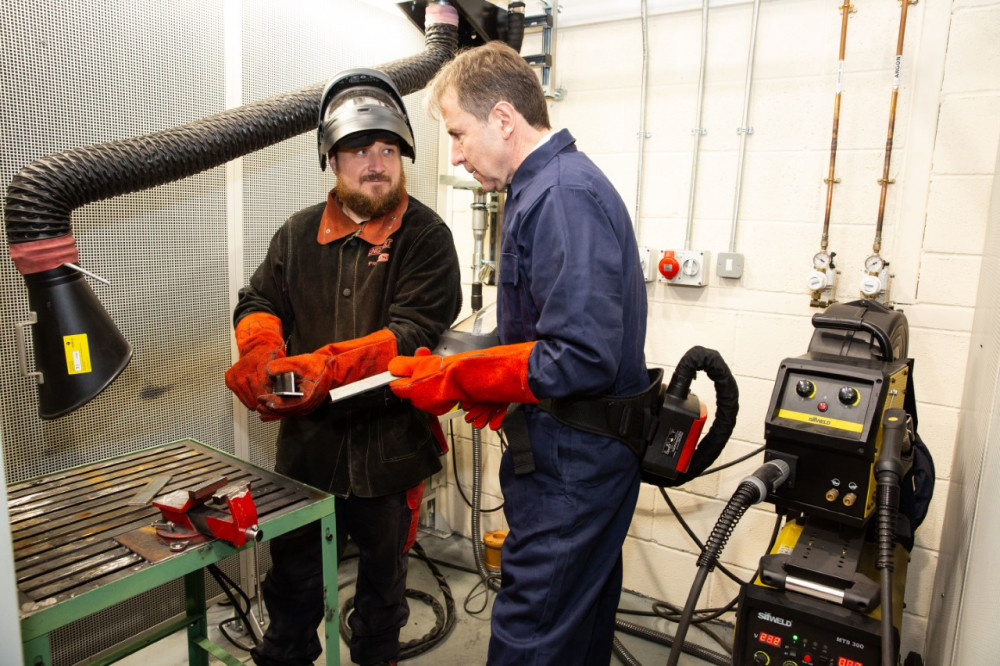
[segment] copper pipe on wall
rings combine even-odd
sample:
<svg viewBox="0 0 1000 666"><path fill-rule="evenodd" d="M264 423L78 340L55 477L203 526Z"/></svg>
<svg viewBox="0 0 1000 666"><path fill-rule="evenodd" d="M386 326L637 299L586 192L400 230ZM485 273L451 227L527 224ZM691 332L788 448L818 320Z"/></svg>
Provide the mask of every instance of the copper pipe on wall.
<svg viewBox="0 0 1000 666"><path fill-rule="evenodd" d="M835 168L838 139L841 99L845 66L846 38L849 15L854 9L849 0L845 0L840 9L842 13L842 20L839 49L838 71L836 89L828 176L823 180L827 185L827 189L823 227L821 239L821 250L825 252L828 248L830 220L834 185L840 181L835 176Z"/></svg>
<svg viewBox="0 0 1000 666"><path fill-rule="evenodd" d="M875 236L873 246L874 253L878 254L881 248L882 234L887 188L894 181L889 179L889 172L899 85L907 10L911 0L902 0L893 76L888 128L883 171L882 177L879 181L881 188Z"/></svg>

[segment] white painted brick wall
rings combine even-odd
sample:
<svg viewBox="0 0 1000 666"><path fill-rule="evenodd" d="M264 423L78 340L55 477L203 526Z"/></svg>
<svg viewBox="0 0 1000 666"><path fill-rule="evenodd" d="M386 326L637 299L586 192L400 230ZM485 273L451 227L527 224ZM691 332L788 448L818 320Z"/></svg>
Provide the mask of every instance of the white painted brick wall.
<svg viewBox="0 0 1000 666"><path fill-rule="evenodd" d="M900 307L909 319L921 433L935 455L938 483L932 508L918 535L909 571L903 649L923 651L952 458L962 448L957 430L988 205L1000 132L1000 10L999 0L956 0L949 4L923 2L910 5L898 102L881 252L903 276ZM743 279L710 278L704 290L649 284L648 363L671 371L684 352L695 343L719 350L735 373L741 389L741 408L734 436L721 460L730 460L763 445L763 421L780 360L805 353L812 330L806 279L819 244L824 212L840 29L838 5L828 0L764 0L760 13L750 111L736 247L747 258ZM857 299L862 262L872 249L884 159L900 4L889 1L858 3L849 23L831 223L829 248L837 253L840 301ZM635 207L642 45L638 18L564 26L558 36L556 85L565 89L565 99L549 103L554 128L569 127L583 150L609 175L631 212ZM688 2L685 10L651 15L645 154L638 244L653 248L681 248L684 241L695 121L701 11ZM730 241L751 6L749 2L714 3L709 14L709 45L698 169L691 248L727 252ZM625 587L683 605L695 572L695 550L653 487L643 487L625 550ZM703 540L740 479L760 463L759 457L670 494ZM774 517L769 504L749 511L723 553L723 561L748 579L764 550ZM703 594L705 604L722 605L738 592L733 582L715 574ZM693 389L715 414L712 383L700 377ZM472 240L463 240L464 221L454 226L459 246ZM571 18L573 1L564 2L565 18Z"/></svg>

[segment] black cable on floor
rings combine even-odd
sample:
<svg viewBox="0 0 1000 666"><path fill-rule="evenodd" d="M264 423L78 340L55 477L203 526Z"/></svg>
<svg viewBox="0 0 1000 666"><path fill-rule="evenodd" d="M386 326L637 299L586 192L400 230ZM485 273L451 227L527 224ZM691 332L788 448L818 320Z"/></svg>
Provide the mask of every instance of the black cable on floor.
<svg viewBox="0 0 1000 666"><path fill-rule="evenodd" d="M697 626L722 647L729 656L733 651L732 644L708 629L708 624L726 626L719 618L726 613L734 611L739 597L731 599L724 607L716 609L697 609L689 620L690 624ZM658 601L653 604L651 613L618 609L619 613L638 615L654 615L669 621L677 622L681 615L682 610L666 602ZM664 487L659 486L660 493L677 521L700 550L704 551L704 545L687 523L669 497ZM763 451L765 447L760 447L751 452L728 462L705 470L702 476L720 471L750 459ZM642 633L632 634L654 641L672 645L673 637L651 629L642 628ZM779 533L783 517L780 513L776 520L766 552L772 549ZM634 658L621 646L624 655L616 644L615 655L626 664L634 664ZM744 581L717 562L715 567L739 585L746 585ZM616 628L623 631L623 626L639 628L639 625L633 625L616 619ZM713 658L722 656L715 653L710 653ZM681 649L688 652L686 643ZM729 663L728 661L712 663Z"/></svg>
<svg viewBox="0 0 1000 666"><path fill-rule="evenodd" d="M423 560L437 581L445 601L444 608L440 602L428 593L407 588L405 592L407 598L418 600L430 606L435 614L435 625L423 637L400 643L400 659L410 659L431 649L444 640L452 632L457 620L454 599L446 579L418 542L414 542L411 549L419 559ZM354 596L342 604L340 616L340 634L346 642L350 642L351 632L348 621L354 605Z"/></svg>
<svg viewBox="0 0 1000 666"><path fill-rule="evenodd" d="M216 564L211 564L206 567L224 593L237 614L246 631L250 636L255 646L259 641L250 621L249 616L251 603L249 598L239 585L235 584ZM232 644L242 650L249 652L253 646L249 646L230 635L224 625L232 619L221 621L218 627L223 636ZM241 606L233 594L233 590L237 591L246 606Z"/></svg>
<svg viewBox="0 0 1000 666"><path fill-rule="evenodd" d="M669 647L673 645L674 637L643 626L616 619L615 626L616 630L659 644ZM698 645L685 642L680 648L685 652L717 666L731 666L731 658L727 655L720 654Z"/></svg>

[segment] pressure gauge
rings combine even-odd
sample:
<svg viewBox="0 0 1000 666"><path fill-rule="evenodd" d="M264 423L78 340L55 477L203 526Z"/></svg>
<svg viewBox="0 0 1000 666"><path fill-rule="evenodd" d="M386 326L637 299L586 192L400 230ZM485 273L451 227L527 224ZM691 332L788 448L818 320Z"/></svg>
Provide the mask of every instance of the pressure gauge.
<svg viewBox="0 0 1000 666"><path fill-rule="evenodd" d="M695 277L699 274L700 270L699 262L696 259L690 258L684 261L682 267L683 273L688 277Z"/></svg>
<svg viewBox="0 0 1000 666"><path fill-rule="evenodd" d="M814 255L813 260L814 268L819 271L824 271L832 267L832 257L830 253L821 251Z"/></svg>
<svg viewBox="0 0 1000 666"><path fill-rule="evenodd" d="M869 273L874 275L879 273L882 271L886 264L885 260L878 254L874 254L866 257L864 264L865 270Z"/></svg>

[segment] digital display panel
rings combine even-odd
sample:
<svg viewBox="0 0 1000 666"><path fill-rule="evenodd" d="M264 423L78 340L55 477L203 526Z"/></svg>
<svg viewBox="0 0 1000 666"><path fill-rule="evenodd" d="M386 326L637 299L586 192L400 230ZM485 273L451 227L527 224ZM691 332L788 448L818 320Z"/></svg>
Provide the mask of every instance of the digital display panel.
<svg viewBox="0 0 1000 666"><path fill-rule="evenodd" d="M863 662L850 659L843 657L838 657L837 666L863 666Z"/></svg>
<svg viewBox="0 0 1000 666"><path fill-rule="evenodd" d="M767 633L761 632L758 637L759 642L776 647L781 647L782 641L781 637L779 636ZM859 663L857 666L861 666Z"/></svg>

